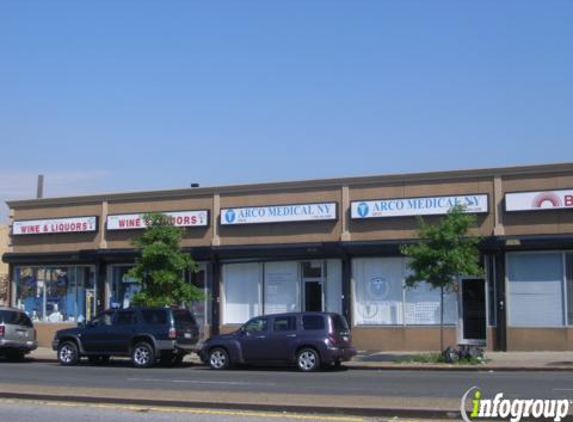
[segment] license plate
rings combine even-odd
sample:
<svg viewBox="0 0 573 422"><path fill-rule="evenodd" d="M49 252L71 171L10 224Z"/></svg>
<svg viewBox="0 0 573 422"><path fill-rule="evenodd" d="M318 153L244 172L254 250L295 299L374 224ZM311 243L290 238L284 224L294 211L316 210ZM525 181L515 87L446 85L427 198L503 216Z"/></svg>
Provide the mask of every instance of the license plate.
<svg viewBox="0 0 573 422"><path fill-rule="evenodd" d="M186 339L190 339L192 338L192 334L190 333L184 333L184 338Z"/></svg>

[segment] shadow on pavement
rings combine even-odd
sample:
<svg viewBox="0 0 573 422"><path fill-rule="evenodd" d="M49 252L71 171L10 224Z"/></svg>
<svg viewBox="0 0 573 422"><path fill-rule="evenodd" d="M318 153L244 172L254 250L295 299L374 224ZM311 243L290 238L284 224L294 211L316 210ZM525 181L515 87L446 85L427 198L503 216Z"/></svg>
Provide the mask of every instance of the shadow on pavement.
<svg viewBox="0 0 573 422"><path fill-rule="evenodd" d="M403 360L408 358L412 356L411 354L402 354L380 353L361 353L352 359L355 362L394 362L397 360Z"/></svg>

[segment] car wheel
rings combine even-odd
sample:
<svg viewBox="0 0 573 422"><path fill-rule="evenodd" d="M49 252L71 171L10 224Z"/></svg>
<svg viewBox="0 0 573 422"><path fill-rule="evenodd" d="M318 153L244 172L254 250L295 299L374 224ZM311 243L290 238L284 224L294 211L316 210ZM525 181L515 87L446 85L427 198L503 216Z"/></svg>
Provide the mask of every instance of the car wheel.
<svg viewBox="0 0 573 422"><path fill-rule="evenodd" d="M80 357L77 345L72 341L66 341L59 346L57 355L59 363L64 366L70 366L75 365L80 361Z"/></svg>
<svg viewBox="0 0 573 422"><path fill-rule="evenodd" d="M309 348L302 348L297 354L296 360L299 370L305 372L309 372L316 371L320 366L320 358L318 354L315 349Z"/></svg>
<svg viewBox="0 0 573 422"><path fill-rule="evenodd" d="M221 370L225 369L229 367L229 358L228 354L226 350L222 348L213 348L209 353L209 357L208 361L211 368L217 370Z"/></svg>
<svg viewBox="0 0 573 422"><path fill-rule="evenodd" d="M152 347L149 343L145 342L140 342L135 345L132 351L132 362L134 366L141 368L150 367L154 365L155 361L155 356L154 351Z"/></svg>

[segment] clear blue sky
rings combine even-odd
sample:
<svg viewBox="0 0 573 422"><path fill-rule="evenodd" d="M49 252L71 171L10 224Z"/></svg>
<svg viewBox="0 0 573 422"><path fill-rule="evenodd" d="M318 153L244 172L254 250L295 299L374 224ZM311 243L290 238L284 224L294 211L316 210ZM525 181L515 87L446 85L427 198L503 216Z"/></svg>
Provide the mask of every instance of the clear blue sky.
<svg viewBox="0 0 573 422"><path fill-rule="evenodd" d="M185 187L191 182L214 185L573 161L573 1L382 1L285 0L281 1L125 1L4 1L0 7L0 138L3 159L0 169L0 200L34 197L36 173L46 173L46 195L62 196L86 193Z"/></svg>

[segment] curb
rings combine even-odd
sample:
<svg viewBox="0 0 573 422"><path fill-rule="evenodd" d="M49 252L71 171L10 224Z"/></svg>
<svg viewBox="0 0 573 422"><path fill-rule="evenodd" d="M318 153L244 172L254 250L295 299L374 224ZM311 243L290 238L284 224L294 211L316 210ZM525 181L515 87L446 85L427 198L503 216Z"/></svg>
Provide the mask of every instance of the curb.
<svg viewBox="0 0 573 422"><path fill-rule="evenodd" d="M349 369L360 370L398 371L428 371L473 372L554 372L573 371L573 367L568 366L566 367L559 366L549 367L499 367L477 366L446 366L448 367L439 366L375 366L356 364L346 364L345 367Z"/></svg>
<svg viewBox="0 0 573 422"><path fill-rule="evenodd" d="M0 399L11 399L37 401L64 402L98 404L131 405L157 407L169 407L193 409L211 409L284 413L302 413L307 414L370 417L389 417L431 419L445 419L458 420L462 416L458 410L388 408L370 408L319 406L262 404L250 404L226 402L222 403L214 402L200 402L169 400L135 399L127 398L105 398L93 396L63 396L43 394L11 393L0 391Z"/></svg>
<svg viewBox="0 0 573 422"><path fill-rule="evenodd" d="M440 366L434 365L430 366L424 365L405 365L397 364L393 366L387 365L380 365L364 363L359 361L351 361L343 364L344 368L352 370L389 371L440 371L463 372L562 372L564 371L573 372L573 365L569 366L496 366L469 365L465 366L459 365ZM36 357L29 355L25 358L35 362L46 363L57 363L56 357ZM190 361L195 365L204 365L201 361L197 360Z"/></svg>

